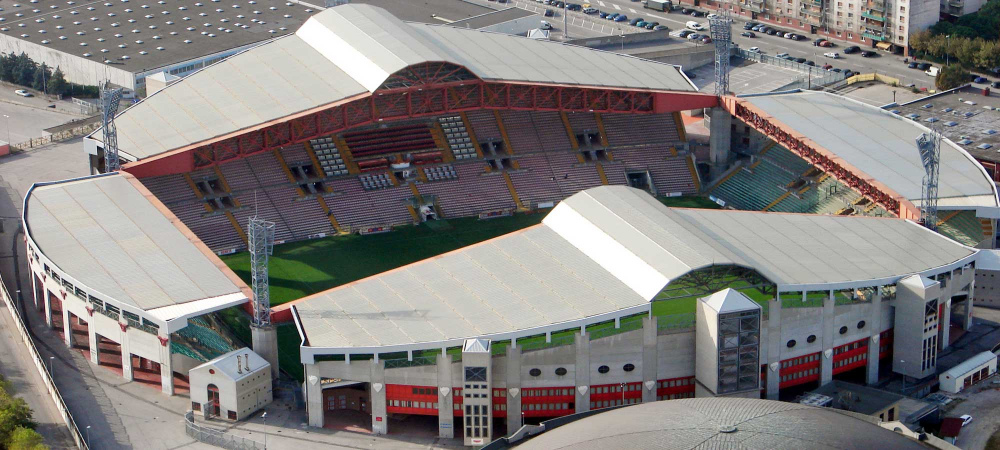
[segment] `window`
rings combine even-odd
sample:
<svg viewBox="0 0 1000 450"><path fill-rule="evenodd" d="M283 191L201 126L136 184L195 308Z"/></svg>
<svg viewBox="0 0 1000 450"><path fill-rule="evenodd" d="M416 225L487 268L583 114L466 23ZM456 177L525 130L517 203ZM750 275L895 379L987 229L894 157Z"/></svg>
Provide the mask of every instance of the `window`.
<svg viewBox="0 0 1000 450"><path fill-rule="evenodd" d="M609 372L610 370L609 366L605 365L603 365L598 368L598 372L602 374L605 374Z"/></svg>
<svg viewBox="0 0 1000 450"><path fill-rule="evenodd" d="M484 382L487 381L487 367L465 367L465 381L480 381Z"/></svg>
<svg viewBox="0 0 1000 450"><path fill-rule="evenodd" d="M794 339L792 340L787 341L786 345L788 348L792 348L796 345L796 341Z"/></svg>
<svg viewBox="0 0 1000 450"><path fill-rule="evenodd" d="M630 363L623 365L623 370L626 372L630 372L634 370L635 368L636 367L632 364Z"/></svg>
<svg viewBox="0 0 1000 450"><path fill-rule="evenodd" d="M558 376L563 376L567 374L567 370L565 368L561 367L560 367L556 369L555 370L555 374Z"/></svg>
<svg viewBox="0 0 1000 450"><path fill-rule="evenodd" d="M848 332L848 327L844 326L842 326L839 331L839 334L846 334L847 330Z"/></svg>
<svg viewBox="0 0 1000 450"><path fill-rule="evenodd" d="M858 329L862 329L865 327L866 323L864 320L862 320L857 323L857 327Z"/></svg>
<svg viewBox="0 0 1000 450"><path fill-rule="evenodd" d="M541 375L541 370L537 368L534 368L529 371L529 375L530 375L533 377L537 377Z"/></svg>
<svg viewBox="0 0 1000 450"><path fill-rule="evenodd" d="M807 343L811 343L815 342L817 338L816 337L815 335L811 335L807 337Z"/></svg>

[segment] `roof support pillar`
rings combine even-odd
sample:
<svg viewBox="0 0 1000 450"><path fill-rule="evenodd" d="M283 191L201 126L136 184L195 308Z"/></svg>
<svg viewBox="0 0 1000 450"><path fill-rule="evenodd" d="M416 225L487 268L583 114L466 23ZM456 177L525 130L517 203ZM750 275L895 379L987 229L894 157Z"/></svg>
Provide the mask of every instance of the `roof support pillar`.
<svg viewBox="0 0 1000 450"><path fill-rule="evenodd" d="M589 370L590 364L590 340L584 326L581 326L581 333L575 335L575 385L576 389L575 396L575 413L585 412L590 410L590 374Z"/></svg>
<svg viewBox="0 0 1000 450"><path fill-rule="evenodd" d="M436 357L438 399L439 438L448 439L453 439L455 435L454 428L454 390L452 384L452 365L451 356L443 352Z"/></svg>
<svg viewBox="0 0 1000 450"><path fill-rule="evenodd" d="M781 293L776 291L775 298L769 301L768 308L767 330L766 331L767 341L761 346L764 351L761 359L767 364L766 373L766 398L772 400L778 400L780 387L781 333L781 318L782 308ZM805 293L804 291L802 300L804 300Z"/></svg>
<svg viewBox="0 0 1000 450"><path fill-rule="evenodd" d="M868 315L870 322L869 328L871 336L868 341L866 368L866 384L871 385L878 383L879 365L880 331L882 330L881 319L881 305L883 290L883 286L878 286L875 295L870 304L871 309Z"/></svg>
<svg viewBox="0 0 1000 450"><path fill-rule="evenodd" d="M832 381L832 377L833 361L832 356L834 343L835 297L835 290L829 290L828 295L823 302L822 312L823 318L822 322L823 332L823 341L822 351L820 359L820 385L822 386Z"/></svg>
<svg viewBox="0 0 1000 450"><path fill-rule="evenodd" d="M512 433L518 429L523 425L523 421L521 399L521 349L515 345L511 345L507 350L506 375L505 373L507 393L506 399L507 411L507 430L508 434Z"/></svg>
<svg viewBox="0 0 1000 450"><path fill-rule="evenodd" d="M644 403L657 401L658 375L657 317L644 317L642 320L643 345L642 343L642 376L643 384L642 389L642 402Z"/></svg>

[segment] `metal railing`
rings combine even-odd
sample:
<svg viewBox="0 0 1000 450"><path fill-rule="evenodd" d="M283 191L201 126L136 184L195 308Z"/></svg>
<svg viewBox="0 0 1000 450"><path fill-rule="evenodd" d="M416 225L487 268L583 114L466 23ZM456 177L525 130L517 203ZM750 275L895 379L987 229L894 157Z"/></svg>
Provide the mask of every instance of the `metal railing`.
<svg viewBox="0 0 1000 450"><path fill-rule="evenodd" d="M384 369L398 368L415 367L420 366L435 365L437 361L436 356L426 356L424 357L414 357L410 360L405 358L384 360Z"/></svg>
<svg viewBox="0 0 1000 450"><path fill-rule="evenodd" d="M188 411L185 415L185 430L187 435L201 442L230 450L254 450L258 449L263 450L266 448L264 444L250 439L234 435L210 428L200 426L194 423L194 415L193 411Z"/></svg>
<svg viewBox="0 0 1000 450"><path fill-rule="evenodd" d="M819 67L809 65L768 55L762 54L758 52L752 52L738 47L734 52L734 56L740 57L746 60L792 69L806 73L801 79L796 81L787 86L777 89L776 91L793 89L788 86L801 84L805 88L821 86L841 81L845 78L844 74L839 72L826 71Z"/></svg>
<svg viewBox="0 0 1000 450"><path fill-rule="evenodd" d="M77 448L84 450L89 450L89 445L80 430L55 384L48 367L45 363L28 333L27 329L18 312L19 310L10 296L1 277L0 280L0 296L11 315L22 340L29 352L36 368L41 377L50 397L60 414Z"/></svg>
<svg viewBox="0 0 1000 450"><path fill-rule="evenodd" d="M661 316L657 317L657 334L660 335L667 334L690 329L695 327L696 315L693 313L685 313Z"/></svg>
<svg viewBox="0 0 1000 450"><path fill-rule="evenodd" d="M21 143L11 144L11 149L21 151L46 145L55 142L59 142L71 139L76 137L85 135L99 128L101 123L98 122L79 126L69 130L65 130L54 134L37 138L32 138Z"/></svg>
<svg viewBox="0 0 1000 450"><path fill-rule="evenodd" d="M551 337L550 342L547 342L543 339L532 340L524 343L518 342L518 345L523 353L525 352L544 349L566 345L571 345L575 343L575 334L567 334L569 335L555 336Z"/></svg>
<svg viewBox="0 0 1000 450"><path fill-rule="evenodd" d="M589 335L589 340L594 340L624 333L630 331L641 329L643 324L643 320L634 320L627 322L621 322L619 328L610 327L597 330L588 333Z"/></svg>

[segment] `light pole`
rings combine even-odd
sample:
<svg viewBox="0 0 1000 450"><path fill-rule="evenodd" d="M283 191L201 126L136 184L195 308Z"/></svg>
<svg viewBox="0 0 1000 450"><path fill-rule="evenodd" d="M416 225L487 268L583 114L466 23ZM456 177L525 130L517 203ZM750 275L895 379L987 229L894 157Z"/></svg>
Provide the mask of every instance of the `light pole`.
<svg viewBox="0 0 1000 450"><path fill-rule="evenodd" d="M266 424L266 420L267 412L265 411L262 415L262 421L264 430L262 432L264 436L264 449L266 450L267 448L267 443Z"/></svg>
<svg viewBox="0 0 1000 450"><path fill-rule="evenodd" d="M946 35L946 66L950 66L950 35Z"/></svg>
<svg viewBox="0 0 1000 450"><path fill-rule="evenodd" d="M622 406L626 405L625 404L625 391L626 383L624 382L620 383L620 384L622 396Z"/></svg>
<svg viewBox="0 0 1000 450"><path fill-rule="evenodd" d="M621 51L624 52L624 45L625 35L624 31L620 26L619 29L621 41Z"/></svg>
<svg viewBox="0 0 1000 450"><path fill-rule="evenodd" d="M894 90L892 91L893 97L893 103L896 103L896 90Z"/></svg>
<svg viewBox="0 0 1000 450"><path fill-rule="evenodd" d="M88 448L91 447L90 438L89 431L90 433L91 426L89 425L87 426L86 427L86 441Z"/></svg>
<svg viewBox="0 0 1000 450"><path fill-rule="evenodd" d="M49 371L50 377L52 377L53 378L52 382L55 383L54 380L53 365L54 358L55 357L51 356L49 358Z"/></svg>
<svg viewBox="0 0 1000 450"><path fill-rule="evenodd" d="M4 113L3 117L5 118L5 122L7 133L7 141L8 145L13 145L10 141L9 120L10 117Z"/></svg>

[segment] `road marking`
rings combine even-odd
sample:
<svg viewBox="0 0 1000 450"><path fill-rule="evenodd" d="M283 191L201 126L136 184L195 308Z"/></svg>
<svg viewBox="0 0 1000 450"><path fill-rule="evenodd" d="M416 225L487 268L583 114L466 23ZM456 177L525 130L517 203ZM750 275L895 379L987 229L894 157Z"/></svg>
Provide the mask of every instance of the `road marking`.
<svg viewBox="0 0 1000 450"><path fill-rule="evenodd" d="M637 11L635 9L629 8L629 11L632 13L637 13Z"/></svg>
<svg viewBox="0 0 1000 450"><path fill-rule="evenodd" d="M597 4L598 3L601 7L606 7L606 4L602 1L598 0Z"/></svg>
<svg viewBox="0 0 1000 450"><path fill-rule="evenodd" d="M616 4L612 4L613 7L617 10L621 10L621 7Z"/></svg>

